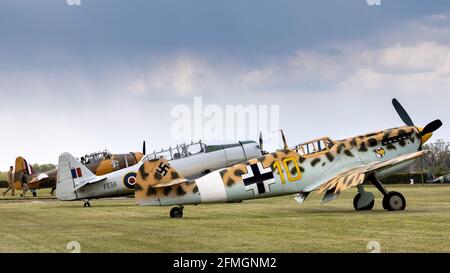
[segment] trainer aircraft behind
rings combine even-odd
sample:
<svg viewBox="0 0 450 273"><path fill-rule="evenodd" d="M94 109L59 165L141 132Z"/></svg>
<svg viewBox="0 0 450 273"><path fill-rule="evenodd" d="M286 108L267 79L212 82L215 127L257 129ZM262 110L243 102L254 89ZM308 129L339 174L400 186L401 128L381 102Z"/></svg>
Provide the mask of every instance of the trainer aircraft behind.
<svg viewBox="0 0 450 273"><path fill-rule="evenodd" d="M81 163L92 172L99 176L132 166L138 163L143 157L145 153L138 152L134 152L126 154L112 154L106 150L86 155L81 158ZM27 175L27 184L30 189L35 189L52 188L56 187L58 168L46 172L38 173L33 169L32 165L27 162L27 160L20 156L16 158L15 162L14 185L16 190L22 190L22 183L21 183L23 175ZM145 141L144 143L144 152L145 150Z"/></svg>
<svg viewBox="0 0 450 273"><path fill-rule="evenodd" d="M242 141L237 143L224 145L206 145L201 141L196 143L184 144L171 148L146 155L138 164L106 175L99 175L95 174L71 155L67 153L62 154L59 159L59 169L57 182L56 195L58 199L67 201L72 200L83 200L86 208L90 206L89 200L99 198L121 196L134 194L136 177L139 168L144 162L153 161L158 158L163 157L170 161L172 165L177 167L181 175L193 179L202 176L215 170L227 167L255 158L261 157L262 153L257 143L253 141Z"/></svg>
<svg viewBox="0 0 450 273"><path fill-rule="evenodd" d="M387 190L378 179L406 166L427 152L422 146L443 123L439 120L435 120L423 128L415 126L407 113L397 100L393 98L393 105L406 126L384 130L336 141L326 137L317 139L288 148L283 132L284 149L225 168L214 171L196 179L185 178L175 165L160 157L146 162L140 166L136 182L135 197L138 205L163 206L176 206L169 211L172 218L183 217L183 205L208 203L235 202L251 199L297 194L296 199L299 203L303 203L309 194L314 191L324 194L322 203L336 199L341 192L356 186L358 190L353 203L355 210L371 210L374 206L374 194L364 190L364 184L372 183L383 195L382 205L385 210L392 211L405 210L406 200L401 193Z"/></svg>

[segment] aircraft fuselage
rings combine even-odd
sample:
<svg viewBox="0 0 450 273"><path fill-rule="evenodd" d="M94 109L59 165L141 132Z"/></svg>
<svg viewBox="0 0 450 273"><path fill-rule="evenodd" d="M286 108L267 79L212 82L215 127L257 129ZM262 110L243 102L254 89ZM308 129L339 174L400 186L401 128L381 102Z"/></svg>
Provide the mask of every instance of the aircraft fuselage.
<svg viewBox="0 0 450 273"><path fill-rule="evenodd" d="M246 162L215 171L197 179L178 184L165 187L153 187L145 181L152 178L138 176L139 189L136 189L136 201L141 205L163 206L208 203L231 202L313 191L318 189L321 185L333 178L340 172L376 161L384 161L421 150L422 142L419 129L413 126L406 126L358 136L340 141L332 141L326 138L299 145L290 149L280 150ZM412 162L407 162L383 172L377 173L377 176L384 176Z"/></svg>

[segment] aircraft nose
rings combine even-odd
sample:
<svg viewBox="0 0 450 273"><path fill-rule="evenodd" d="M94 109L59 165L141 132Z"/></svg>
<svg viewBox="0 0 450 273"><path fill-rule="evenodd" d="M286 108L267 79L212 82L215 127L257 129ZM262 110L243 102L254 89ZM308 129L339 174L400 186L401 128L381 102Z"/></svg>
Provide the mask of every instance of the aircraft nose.
<svg viewBox="0 0 450 273"><path fill-rule="evenodd" d="M422 134L422 131L425 129L421 127L418 127L419 132L421 133L421 137L422 143L426 143L432 136L433 134L432 132L424 134Z"/></svg>
<svg viewBox="0 0 450 273"><path fill-rule="evenodd" d="M441 120L437 119L429 123L423 128L419 128L420 134L422 139L422 143L424 143L430 139L433 134L431 134L442 126L442 124Z"/></svg>

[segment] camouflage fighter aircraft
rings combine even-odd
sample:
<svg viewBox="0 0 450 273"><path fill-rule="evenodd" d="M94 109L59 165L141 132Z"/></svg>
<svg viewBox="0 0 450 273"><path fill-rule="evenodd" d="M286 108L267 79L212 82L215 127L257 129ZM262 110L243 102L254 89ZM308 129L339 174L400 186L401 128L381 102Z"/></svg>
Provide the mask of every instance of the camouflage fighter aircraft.
<svg viewBox="0 0 450 273"><path fill-rule="evenodd" d="M121 196L134 194L136 178L139 167L145 162L154 160L160 157L167 158L180 172L182 176L194 179L218 169L225 168L250 159L261 157L262 153L257 143L253 141L244 141L232 144L224 145L207 145L201 142L195 143L178 145L174 148L163 150L146 155L139 164L104 175L96 175L67 152L59 156L59 169L57 181L56 195L58 199L66 201L73 200L84 200L84 207L90 207L89 199Z"/></svg>
<svg viewBox="0 0 450 273"><path fill-rule="evenodd" d="M105 150L105 151L90 154L82 157L81 161L89 170L97 175L103 175L135 165L143 158L144 153L139 152L133 152L126 154L112 154ZM27 175L27 182L29 189L35 189L52 188L56 187L58 168L46 172L40 173L35 172L32 166L24 158L20 156L16 158L15 162L14 185L16 190L22 190L22 183L21 183L23 175ZM144 151L145 153L145 141L144 143Z"/></svg>
<svg viewBox="0 0 450 273"><path fill-rule="evenodd" d="M139 205L162 206L176 206L169 211L172 218L183 217L183 205L192 204L231 202L293 194L297 194L296 200L302 204L313 190L324 194L322 204L336 199L341 192L356 186L358 190L353 203L355 210L371 210L374 206L374 194L364 190L364 183L372 183L383 195L383 208L389 211L405 210L406 202L403 195L394 191L388 191L378 179L408 165L415 159L427 153L422 146L443 123L439 120L435 120L423 128L415 126L402 106L394 99L393 104L406 126L361 135L338 141L325 137L313 140L288 149L283 132L284 149L226 168L217 170L194 180L184 178L174 165L168 162L162 157L148 161L140 166L136 181L135 199Z"/></svg>

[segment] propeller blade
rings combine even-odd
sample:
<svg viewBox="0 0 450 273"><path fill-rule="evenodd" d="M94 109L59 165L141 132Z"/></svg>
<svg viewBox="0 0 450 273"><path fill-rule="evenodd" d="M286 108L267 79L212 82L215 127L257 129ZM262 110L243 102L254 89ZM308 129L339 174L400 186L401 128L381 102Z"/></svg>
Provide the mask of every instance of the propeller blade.
<svg viewBox="0 0 450 273"><path fill-rule="evenodd" d="M284 146L284 149L288 149L288 145L283 131L284 130L280 129L283 142Z"/></svg>
<svg viewBox="0 0 450 273"><path fill-rule="evenodd" d="M406 111L403 107L398 101L398 100L394 98L392 101L392 103L396 111L404 123L409 126L414 126L414 124L410 117Z"/></svg>
<svg viewBox="0 0 450 273"><path fill-rule="evenodd" d="M259 137L259 142L260 150L263 151L264 150L263 147L263 136L261 131Z"/></svg>
<svg viewBox="0 0 450 273"><path fill-rule="evenodd" d="M438 120L435 120L426 125L422 131L421 130L421 134L422 136L435 131L441 127L442 125L442 124L441 120L437 119Z"/></svg>
<svg viewBox="0 0 450 273"><path fill-rule="evenodd" d="M146 155L146 141L143 141L143 154Z"/></svg>

